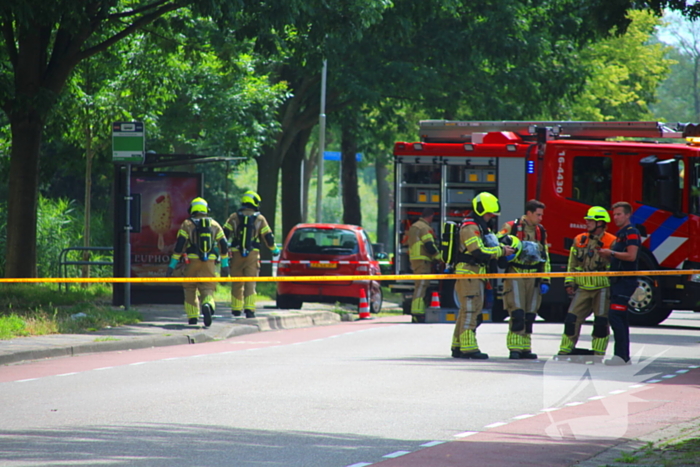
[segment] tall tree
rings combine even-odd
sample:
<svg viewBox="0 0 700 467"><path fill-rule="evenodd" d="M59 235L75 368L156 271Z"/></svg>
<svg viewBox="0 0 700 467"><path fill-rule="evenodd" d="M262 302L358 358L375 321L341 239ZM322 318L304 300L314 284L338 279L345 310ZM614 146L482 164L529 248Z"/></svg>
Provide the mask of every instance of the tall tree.
<svg viewBox="0 0 700 467"><path fill-rule="evenodd" d="M619 120L626 121L648 120L653 118L650 106L655 102L659 84L668 75L671 61L665 57L671 48L652 40L655 28L660 24L660 19L645 11L630 11L629 16L631 22L624 34L615 35L592 45L581 53L581 62L587 70L587 79L581 90L573 99L571 106L553 114L553 118L564 119L603 121Z"/></svg>
<svg viewBox="0 0 700 467"><path fill-rule="evenodd" d="M258 53L266 54L276 59L272 68L278 81L287 83L291 96L280 108L278 115L279 127L275 140L258 156L258 191L262 198L261 209L274 226L279 177L279 172L290 149L297 146L299 134L311 130L318 121L320 109L320 98L321 70L324 57L331 57L336 53L331 44L343 43L345 47L350 47L361 38L368 27L381 19L381 13L391 5L387 0L308 0L304 11L296 17L295 27L272 31L267 35L260 35L256 43ZM301 221L300 198L283 196L282 201L282 210L296 213L293 218L286 216L284 234L289 226ZM329 92L327 99L333 101L333 93ZM332 112L334 106L328 106L327 113ZM290 181L297 185L300 179ZM297 157L297 165L302 162Z"/></svg>
<svg viewBox="0 0 700 467"><path fill-rule="evenodd" d="M673 122L700 122L700 22L687 20L679 14L672 14L664 16L665 24L660 28L659 38L673 47L668 53L668 58L675 62L671 67L670 75L661 85L659 89L659 100L653 107L655 116L662 120Z"/></svg>
<svg viewBox="0 0 700 467"><path fill-rule="evenodd" d="M49 2L37 0L27 0L20 2L4 2L0 11L0 26L2 30L2 44L0 86L0 105L10 121L12 143L9 180L6 266L5 277L32 277L36 275L36 221L40 147L44 124L75 67L83 60L104 51L110 46L166 14L183 6L180 2L165 0L151 2L131 2L95 0L61 0Z"/></svg>
<svg viewBox="0 0 700 467"><path fill-rule="evenodd" d="M31 277L36 275L36 215L38 179L42 131L48 117L72 72L81 61L103 52L113 45L173 11L183 8L190 8L195 16L213 17L219 25L242 24L248 34L255 36L257 31L284 27L302 9L306 8L306 2L293 0L274 0L262 3L237 0L25 0L4 2L0 6L0 27L2 31L0 57L0 106L9 119L12 139L8 197L7 264L5 275L9 277Z"/></svg>

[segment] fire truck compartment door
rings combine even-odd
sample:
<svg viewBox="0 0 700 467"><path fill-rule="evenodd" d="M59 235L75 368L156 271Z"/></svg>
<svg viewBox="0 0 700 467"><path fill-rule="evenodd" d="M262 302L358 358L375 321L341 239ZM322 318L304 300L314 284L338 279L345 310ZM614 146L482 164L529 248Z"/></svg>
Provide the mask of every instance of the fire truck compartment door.
<svg viewBox="0 0 700 467"><path fill-rule="evenodd" d="M504 222L518 218L524 214L524 206L526 201L526 169L525 158L520 157L516 158L511 158L507 157L498 159L498 175L497 179L498 187L498 196L501 207L501 213L498 220L499 228Z"/></svg>

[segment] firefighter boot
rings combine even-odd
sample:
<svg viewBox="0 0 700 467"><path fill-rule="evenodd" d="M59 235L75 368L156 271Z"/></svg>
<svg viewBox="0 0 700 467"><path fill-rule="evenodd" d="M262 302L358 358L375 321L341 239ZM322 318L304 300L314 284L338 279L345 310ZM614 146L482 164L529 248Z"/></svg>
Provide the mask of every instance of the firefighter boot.
<svg viewBox="0 0 700 467"><path fill-rule="evenodd" d="M246 318L255 318L255 294L254 294L244 298L244 310Z"/></svg>
<svg viewBox="0 0 700 467"><path fill-rule="evenodd" d="M538 358L537 354L533 353L530 351L517 351L514 350L510 351L509 359L518 360L523 359L523 360L527 359L531 359L533 360Z"/></svg>
<svg viewBox="0 0 700 467"><path fill-rule="evenodd" d="M232 297L232 310L231 312L233 317L241 317L244 304L244 300L235 298L236 297Z"/></svg>
<svg viewBox="0 0 700 467"><path fill-rule="evenodd" d="M211 326L213 313L212 312L212 308L210 304L208 303L204 303L201 308L201 312L203 317L204 326L207 327Z"/></svg>
<svg viewBox="0 0 700 467"><path fill-rule="evenodd" d="M468 359L485 360L489 358L487 354L477 350L476 352L472 352L468 353L460 352L460 356L457 358Z"/></svg>

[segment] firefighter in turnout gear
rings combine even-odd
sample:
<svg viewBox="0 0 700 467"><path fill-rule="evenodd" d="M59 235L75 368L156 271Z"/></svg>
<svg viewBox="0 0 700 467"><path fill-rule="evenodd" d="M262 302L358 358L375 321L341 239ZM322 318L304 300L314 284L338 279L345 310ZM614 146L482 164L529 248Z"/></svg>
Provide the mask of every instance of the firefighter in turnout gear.
<svg viewBox="0 0 700 467"><path fill-rule="evenodd" d="M455 273L464 275L465 279L456 279L455 288L460 305L452 340L451 350L453 358L478 359L487 359L488 355L480 351L477 343L475 331L482 320L482 310L484 302L484 289L485 279L470 279L468 275L488 273L488 264L497 258L513 254L515 250L511 247L500 244L488 225L492 219L500 214L500 205L498 199L493 195L487 192L481 192L473 198L473 214L464 220L459 231L459 256L453 260L456 264Z"/></svg>
<svg viewBox="0 0 700 467"><path fill-rule="evenodd" d="M208 212L208 203L202 198L195 198L191 203L189 210L190 218L183 221L178 232L173 254L165 276L170 277L184 253L186 261L184 277L215 277L215 262L221 253L221 276L228 276L229 261L228 252L228 245L222 227L213 219L207 216ZM183 284L185 300L185 309L190 326L197 324L197 319L201 311L205 327L210 326L215 311L214 292L217 285L213 282L187 282Z"/></svg>
<svg viewBox="0 0 700 467"><path fill-rule="evenodd" d="M565 277L566 292L573 297L565 319L564 330L560 346L559 355L604 355L607 349L610 331L608 312L610 301L610 282L608 277L598 276ZM602 206L592 206L584 217L588 231L576 236L571 247L567 270L569 272L606 271L610 266L610 261L599 254L601 248L609 248L615 239L614 235L605 231L611 217ZM592 335L592 350L576 348L582 324L593 313L594 319Z"/></svg>
<svg viewBox="0 0 700 467"><path fill-rule="evenodd" d="M509 330L507 336L507 346L510 352L509 359L536 359L537 355L531 351L531 336L535 319L541 303L541 296L549 291L550 278L518 278L504 280L504 289L503 303L509 315ZM519 248L516 256L508 259L507 264L502 264L507 273L551 272L545 229L541 224L545 206L542 202L532 199L525 204L525 214L518 219L504 223L498 235L507 242L515 237Z"/></svg>
<svg viewBox="0 0 700 467"><path fill-rule="evenodd" d="M431 226L435 213L432 208L424 209L420 218L412 224L408 232L408 238L409 254L411 269L414 274L428 274L432 272L432 262L440 259L440 253L437 247L437 241L433 230ZM425 323L425 303L424 298L429 285L429 280L415 280L411 308L412 322Z"/></svg>
<svg viewBox="0 0 700 467"><path fill-rule="evenodd" d="M274 237L266 219L258 210L261 199L255 191L248 191L241 197L241 208L235 213L231 214L224 226L224 233L231 243L231 277L258 277L260 269L260 248L262 240L275 256L280 253L274 242ZM233 282L231 292L231 302L232 316L237 317L241 316L244 309L246 318L255 318L255 308L256 286L255 282Z"/></svg>

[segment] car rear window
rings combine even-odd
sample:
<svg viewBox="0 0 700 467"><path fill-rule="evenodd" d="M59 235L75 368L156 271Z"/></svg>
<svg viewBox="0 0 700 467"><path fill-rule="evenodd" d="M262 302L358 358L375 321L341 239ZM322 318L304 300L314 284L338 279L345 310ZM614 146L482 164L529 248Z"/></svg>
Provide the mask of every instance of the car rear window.
<svg viewBox="0 0 700 467"><path fill-rule="evenodd" d="M300 228L295 231L288 245L288 251L295 253L315 254L346 255L358 253L358 244L355 232L349 230L335 229Z"/></svg>

